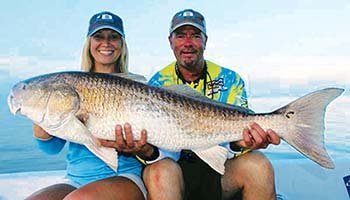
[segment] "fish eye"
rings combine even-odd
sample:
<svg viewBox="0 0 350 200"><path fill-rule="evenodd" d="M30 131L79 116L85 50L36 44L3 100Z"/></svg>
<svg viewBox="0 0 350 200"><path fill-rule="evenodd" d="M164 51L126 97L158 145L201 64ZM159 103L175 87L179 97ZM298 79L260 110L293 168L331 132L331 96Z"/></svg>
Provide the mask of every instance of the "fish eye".
<svg viewBox="0 0 350 200"><path fill-rule="evenodd" d="M27 86L26 84L22 84L21 87L22 90L26 90Z"/></svg>

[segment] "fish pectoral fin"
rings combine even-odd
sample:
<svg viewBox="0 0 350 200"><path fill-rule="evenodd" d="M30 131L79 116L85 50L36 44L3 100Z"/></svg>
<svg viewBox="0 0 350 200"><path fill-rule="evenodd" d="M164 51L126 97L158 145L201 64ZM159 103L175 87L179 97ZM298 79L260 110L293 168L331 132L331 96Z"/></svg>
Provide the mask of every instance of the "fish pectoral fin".
<svg viewBox="0 0 350 200"><path fill-rule="evenodd" d="M90 151L104 162L112 169L115 171L117 171L118 161L118 153L113 148L103 147L101 146L99 147L95 145L85 145Z"/></svg>
<svg viewBox="0 0 350 200"><path fill-rule="evenodd" d="M192 151L195 152L198 157L199 157L205 162L213 169L222 175L224 174L225 170L225 163L227 159L227 149L223 147L219 146L216 146L211 148L203 150L196 150Z"/></svg>
<svg viewBox="0 0 350 200"><path fill-rule="evenodd" d="M43 128L49 133L54 136L70 141L81 144L90 145L94 145L98 146L99 142L97 140L92 134L86 127L77 117L73 116L65 121L64 123L57 127L53 127L42 125Z"/></svg>
<svg viewBox="0 0 350 200"><path fill-rule="evenodd" d="M56 90L52 91L46 106L45 121L50 124L60 124L61 122L66 120L75 115L76 112L78 111L80 102L78 93L70 86L68 85L61 85L59 86L53 86Z"/></svg>
<svg viewBox="0 0 350 200"><path fill-rule="evenodd" d="M113 148L109 148L98 145L101 144L97 140L81 121L76 117L72 117L63 124L63 125L54 130L50 130L49 133L56 136L73 142L83 144L95 155L103 161L112 169L116 171L117 169L117 152Z"/></svg>

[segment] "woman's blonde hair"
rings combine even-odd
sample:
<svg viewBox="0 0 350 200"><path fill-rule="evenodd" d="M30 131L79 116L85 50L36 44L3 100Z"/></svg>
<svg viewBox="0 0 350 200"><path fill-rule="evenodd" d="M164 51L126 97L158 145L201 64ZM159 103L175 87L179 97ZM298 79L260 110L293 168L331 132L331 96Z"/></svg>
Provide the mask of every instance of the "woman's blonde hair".
<svg viewBox="0 0 350 200"><path fill-rule="evenodd" d="M125 38L121 37L121 52L120 57L119 57L115 66L116 67L114 70L115 73L128 73L128 49ZM94 60L90 52L90 38L92 37L87 37L87 39L85 41L83 48L81 60L81 70L84 71L88 72L92 72L94 63Z"/></svg>

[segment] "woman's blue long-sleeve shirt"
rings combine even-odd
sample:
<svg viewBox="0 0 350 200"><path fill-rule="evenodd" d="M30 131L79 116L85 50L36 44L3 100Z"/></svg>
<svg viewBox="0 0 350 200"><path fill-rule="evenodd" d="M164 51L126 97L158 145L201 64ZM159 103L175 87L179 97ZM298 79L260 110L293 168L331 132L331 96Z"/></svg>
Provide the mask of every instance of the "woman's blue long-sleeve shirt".
<svg viewBox="0 0 350 200"><path fill-rule="evenodd" d="M67 166L66 170L67 172L66 177L81 186L97 180L128 173L134 174L141 177L141 166L140 162L136 160L134 156L128 156L120 154L118 156L118 169L116 172L112 169L100 159L92 153L83 145L71 142L68 142L68 151L66 157ZM48 154L58 154L63 148L67 141L53 136L50 140L43 140L35 139L39 149Z"/></svg>

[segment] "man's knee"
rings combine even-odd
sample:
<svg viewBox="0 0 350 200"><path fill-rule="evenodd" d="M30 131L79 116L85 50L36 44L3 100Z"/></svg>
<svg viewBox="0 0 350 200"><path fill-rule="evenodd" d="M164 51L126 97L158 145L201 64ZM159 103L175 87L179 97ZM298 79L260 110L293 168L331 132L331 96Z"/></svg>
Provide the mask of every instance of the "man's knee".
<svg viewBox="0 0 350 200"><path fill-rule="evenodd" d="M258 173L273 173L273 169L272 165L266 156L260 152L256 151L247 154L247 167Z"/></svg>
<svg viewBox="0 0 350 200"><path fill-rule="evenodd" d="M227 162L228 167L230 167L230 165L235 165L235 167L238 167L249 170L250 171L262 171L260 170L269 171L273 171L273 168L270 162L265 155L260 152L256 151L254 151L249 153L248 153L237 158L229 161L230 162Z"/></svg>
<svg viewBox="0 0 350 200"><path fill-rule="evenodd" d="M248 193L253 191L258 193L262 195L273 196L274 194L274 171L272 166L269 160L261 153L257 151L253 151L234 159L227 161L225 165L226 169L224 176L222 180L223 192L224 199L228 199L233 197L233 195L240 193L244 196Z"/></svg>
<svg viewBox="0 0 350 200"><path fill-rule="evenodd" d="M226 162L226 169L225 173L224 178L232 179L236 179L236 181L241 183L241 184L250 180L256 181L257 179L263 182L273 182L274 178L274 171L272 165L265 155L257 151L252 152L248 153L237 158L230 160Z"/></svg>

